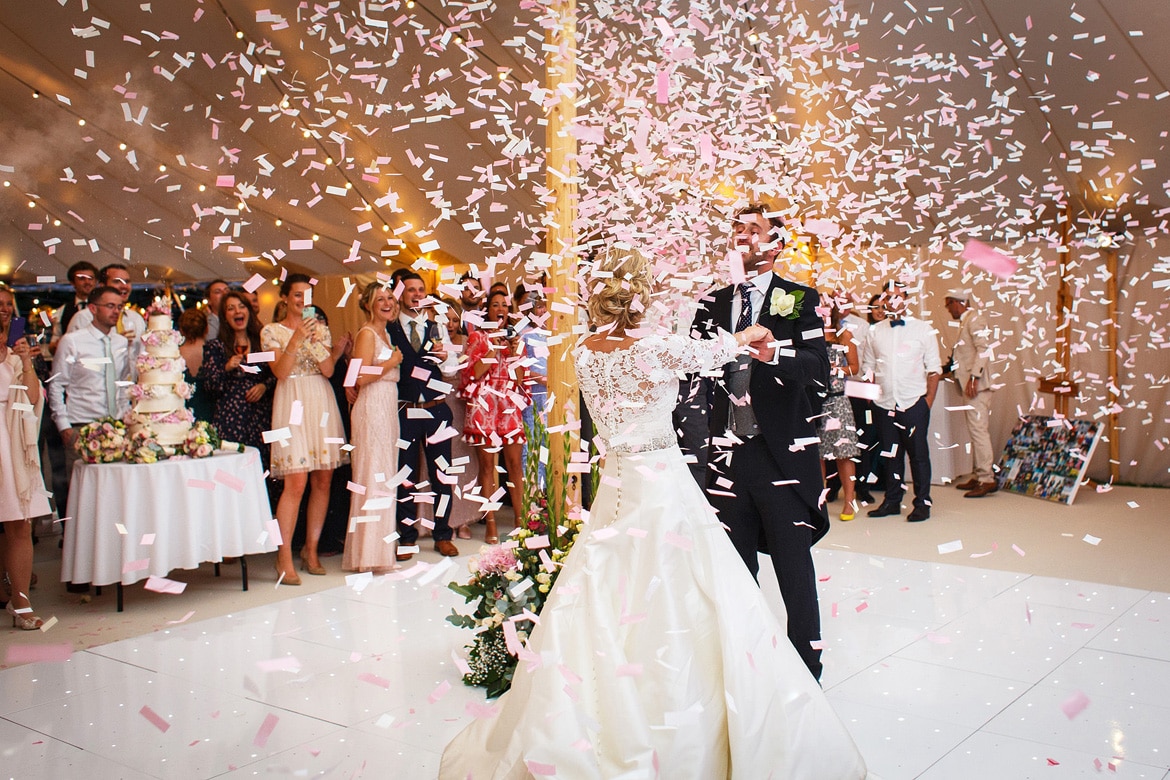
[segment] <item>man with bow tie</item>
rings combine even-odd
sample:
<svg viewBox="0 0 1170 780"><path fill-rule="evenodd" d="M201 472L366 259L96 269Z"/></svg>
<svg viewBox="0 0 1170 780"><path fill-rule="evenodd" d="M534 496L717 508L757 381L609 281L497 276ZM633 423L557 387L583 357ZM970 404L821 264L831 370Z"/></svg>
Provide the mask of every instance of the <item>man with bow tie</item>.
<svg viewBox="0 0 1170 780"><path fill-rule="evenodd" d="M936 331L926 322L906 315L908 291L901 284L889 283L879 304L878 321L871 329L862 351L861 368L864 375L872 376L881 389L877 413L881 444L881 456L889 458L887 486L882 503L867 514L872 518L900 515L904 492L905 459L908 454L914 493L913 508L907 517L908 522L919 522L930 518L931 469L928 434L930 410L935 398L941 373L941 364Z"/></svg>

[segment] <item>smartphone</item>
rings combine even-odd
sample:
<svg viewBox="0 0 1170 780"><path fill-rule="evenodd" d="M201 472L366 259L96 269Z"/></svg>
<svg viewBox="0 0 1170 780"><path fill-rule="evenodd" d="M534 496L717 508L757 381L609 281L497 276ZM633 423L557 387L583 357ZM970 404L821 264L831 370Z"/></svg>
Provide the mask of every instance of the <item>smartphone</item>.
<svg viewBox="0 0 1170 780"><path fill-rule="evenodd" d="M311 320L313 319L317 319L317 313L316 306L305 306L303 310L302 318Z"/></svg>
<svg viewBox="0 0 1170 780"><path fill-rule="evenodd" d="M7 340L7 347L11 348L15 346L20 340L24 338L27 321L25 317L13 317L10 323Z"/></svg>

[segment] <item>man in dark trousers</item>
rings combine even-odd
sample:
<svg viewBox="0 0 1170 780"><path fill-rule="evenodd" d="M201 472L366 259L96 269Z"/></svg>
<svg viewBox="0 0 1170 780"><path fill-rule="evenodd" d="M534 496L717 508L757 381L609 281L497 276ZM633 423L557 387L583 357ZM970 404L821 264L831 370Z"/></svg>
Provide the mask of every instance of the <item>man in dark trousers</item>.
<svg viewBox="0 0 1170 780"><path fill-rule="evenodd" d="M708 416L707 493L752 576L758 575L760 551L771 556L788 615L788 636L814 677L821 678L820 618L811 546L828 531L815 425L830 372L817 291L782 279L771 270L783 245L783 222L757 203L741 210L734 219L735 248L742 253L746 281L720 290L701 307L694 326L700 335L711 336L718 328L736 333L751 324L760 324L773 332L772 342L753 344L754 353L726 365L720 378L704 383Z"/></svg>
<svg viewBox="0 0 1170 780"><path fill-rule="evenodd" d="M449 525L452 491L445 473L451 462L451 442L448 436L453 417L445 398L451 388L443 376L454 372L456 357L450 354L442 337L444 329L437 326L429 316L424 303L428 296L424 281L417 273L409 272L398 277L402 286L400 317L387 325L390 342L403 353L398 386L400 439L409 445L399 449L399 463L411 466L412 474L399 487L397 507L399 542L398 561L409 560L414 553L408 549L417 545L419 531L412 519L418 517L414 492L434 493L434 527L432 533L436 550L444 556L454 557L460 553L452 541L453 532ZM417 469L421 452L425 458L430 484L419 483Z"/></svg>

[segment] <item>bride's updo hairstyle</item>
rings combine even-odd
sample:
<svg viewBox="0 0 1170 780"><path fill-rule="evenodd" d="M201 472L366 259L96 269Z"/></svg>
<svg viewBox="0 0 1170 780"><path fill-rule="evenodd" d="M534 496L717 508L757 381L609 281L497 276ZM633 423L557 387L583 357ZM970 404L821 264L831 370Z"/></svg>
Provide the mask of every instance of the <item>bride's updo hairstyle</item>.
<svg viewBox="0 0 1170 780"><path fill-rule="evenodd" d="M629 248L610 247L595 260L589 279L590 294L587 305L587 310L591 324L597 327L613 326L613 330L619 332L635 329L641 321L650 304L652 291L652 261L636 250Z"/></svg>

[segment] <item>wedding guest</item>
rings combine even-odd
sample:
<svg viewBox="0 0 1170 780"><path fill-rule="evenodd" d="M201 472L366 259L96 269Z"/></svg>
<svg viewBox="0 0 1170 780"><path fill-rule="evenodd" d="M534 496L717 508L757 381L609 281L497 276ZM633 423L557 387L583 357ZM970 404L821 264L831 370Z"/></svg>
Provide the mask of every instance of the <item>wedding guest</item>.
<svg viewBox="0 0 1170 780"><path fill-rule="evenodd" d="M399 452L400 462L411 467L411 473L399 487L397 514L399 545L396 561L410 560L419 535L417 501L411 491L429 492L435 499L433 537L435 549L443 556L453 557L460 553L452 540L453 532L449 524L452 491L447 476L439 471L450 466L452 449L449 434L453 416L447 403L448 385L443 379L454 374L458 358L444 341L445 328L441 329L429 317L430 298L421 276L411 270L401 275L400 313L387 327L391 343L403 353L399 384L399 437L406 444ZM420 454L426 461L427 483L423 482L415 464L419 463Z"/></svg>
<svg viewBox="0 0 1170 780"><path fill-rule="evenodd" d="M818 424L819 449L822 461L822 471L825 471L825 461L834 461L841 486L844 504L839 517L843 521L853 520L857 510L855 490L855 459L858 455L857 437L851 405L844 393L846 380L859 374L859 358L852 332L843 326L840 307L833 305L830 310L830 327L825 331L830 363L830 383Z"/></svg>
<svg viewBox="0 0 1170 780"><path fill-rule="evenodd" d="M970 290L958 289L946 293L944 306L952 318L959 321L959 335L952 352L953 374L967 402L965 415L971 441L973 464L973 471L969 479L957 481L956 488L966 491L963 497L980 498L998 491L998 484L992 471L993 457L989 427L994 390L991 385L989 328L980 312L971 307L972 298Z"/></svg>
<svg viewBox="0 0 1170 780"><path fill-rule="evenodd" d="M857 435L858 454L855 465L855 494L858 501L866 505L875 501L870 491L870 475L874 468L874 457L878 449L879 439L876 423L876 416L872 401L863 398L849 397L850 404ZM846 294L842 308L841 326L850 332L859 362L863 347L871 326L868 316L869 306L865 307L866 315L862 314L854 303L852 296Z"/></svg>
<svg viewBox="0 0 1170 780"><path fill-rule="evenodd" d="M343 553L349 521L350 496L347 487L353 479L352 462L347 460L335 468L332 475L330 495L318 548L320 557L329 557ZM352 440L351 402L348 397L350 390L357 391L356 387L346 388L345 383L352 354L353 338L351 333L345 332L334 342L343 349L329 382L339 410L346 441ZM307 499L302 504L294 537L294 548L303 546L307 521ZM324 326L329 327L329 321L324 308L316 307L316 317ZM356 391L352 401L356 402Z"/></svg>
<svg viewBox="0 0 1170 780"><path fill-rule="evenodd" d="M351 492L348 531L345 538L342 568L347 571L385 571L395 567L396 545L385 540L394 534L396 525L396 488L386 484L398 471L398 383L403 354L390 343L385 327L399 315L399 305L385 285L375 280L365 288L358 305L367 316L367 322L358 330L353 349L353 359L361 361L361 371L355 379L360 391L352 410L352 481L365 490Z"/></svg>
<svg viewBox="0 0 1170 780"><path fill-rule="evenodd" d="M878 507L868 512L868 516L874 518L900 515L904 488L905 457L909 455L914 494L913 508L906 518L909 523L929 520L931 472L928 432L930 412L937 390L941 369L937 336L929 323L906 315L907 300L905 287L890 284L879 305L887 318L874 325L864 346L862 357L862 373L874 376L882 392L877 402L882 453L894 453L887 464L887 484L884 499Z"/></svg>
<svg viewBox="0 0 1170 780"><path fill-rule="evenodd" d="M14 629L33 630L43 626L44 621L33 612L28 594L31 587L33 561L32 518L50 514L51 510L42 477L38 445L39 423L44 404L41 385L33 364L28 339L18 338L12 348L8 346L11 323L17 313L14 293L9 289L0 285L0 543L5 582L10 590L5 609L11 617Z"/></svg>
<svg viewBox="0 0 1170 780"><path fill-rule="evenodd" d="M252 311L253 317L259 322L261 327L264 324L260 318L260 303L258 294L254 291L250 292L241 289L240 293L248 303Z"/></svg>
<svg viewBox="0 0 1170 780"><path fill-rule="evenodd" d="M507 477L507 487L519 526L523 505L523 472L522 447L526 440L523 425L523 410L529 404L524 388L523 349L508 323L510 309L506 290L494 290L488 295L483 328L475 330L468 338L465 350L466 365L463 370L464 394L469 408L463 434L477 452L481 493L488 498L497 490L497 453L502 451ZM498 542L496 519L493 512L487 515L486 541L490 544Z"/></svg>
<svg viewBox="0 0 1170 780"><path fill-rule="evenodd" d="M99 272L99 281L101 285L111 287L118 293L121 305L115 327L117 332L125 337L130 345L130 360L132 364L142 349L140 337L145 333L146 323L142 315L129 306L129 298L132 288L129 272L125 265L115 263L104 266ZM71 320L67 332L86 327L92 322L93 315L88 306L85 311L79 311Z"/></svg>
<svg viewBox="0 0 1170 780"><path fill-rule="evenodd" d="M273 475L285 481L276 512L283 543L278 548L276 569L286 585L301 584L292 560L292 538L302 497L307 487L310 491L305 544L301 552L302 568L310 574L321 575L327 573L319 561L317 548L328 505L333 469L349 458L339 447L344 435L340 412L328 381L344 348L344 344L333 345L329 330L313 316L305 316L306 299L312 289L309 277L302 274L289 274L281 286L280 297L286 308L285 318L264 327L261 332L261 350L273 352L272 370L277 379L272 424L274 430L288 429L288 437L271 444L271 468Z"/></svg>
<svg viewBox="0 0 1170 780"><path fill-rule="evenodd" d="M461 373L454 378L455 386L452 393L448 395L447 402L452 412L452 427L461 433L451 439L452 475L456 477L452 498L452 506L448 523L458 539L472 539L472 526L478 518L477 504L463 497L463 493L478 484L478 460L475 450L467 442L462 432L465 426L467 410L467 403L463 395L463 378ZM466 336L461 328L462 312L459 304L446 300L446 324L448 340L454 353L461 353L466 343Z"/></svg>
<svg viewBox="0 0 1170 780"><path fill-rule="evenodd" d="M480 308L483 298L483 290L480 281L469 271L461 276L459 280L460 288L460 302L462 307L465 311L476 310Z"/></svg>
<svg viewBox="0 0 1170 780"><path fill-rule="evenodd" d="M131 377L130 348L127 338L116 332L116 324L123 309L123 300L120 292L113 287L101 286L91 292L87 306L90 321L85 327L74 329L79 313L58 345L53 364L53 379L48 384L48 400L54 422L64 442L66 485L63 508L68 506L68 489L74 466L79 458L76 448L77 431L85 425L105 417L121 419L129 409L126 386ZM85 592L89 586L80 583L67 586L69 592Z"/></svg>
<svg viewBox="0 0 1170 780"><path fill-rule="evenodd" d="M71 300L55 310L52 319L52 334L49 346L50 353L55 352L58 342L67 330L72 319L79 311L83 311L87 305L88 295L97 286L98 268L88 261L80 261L70 266L67 272L67 277L74 290L74 294Z"/></svg>
<svg viewBox="0 0 1170 780"><path fill-rule="evenodd" d="M201 309L192 308L185 311L179 316L178 329L184 340L178 350L186 365L184 372L184 381L194 389L186 403L187 407L192 413L197 421L213 421L214 405L210 389L206 387L205 358L205 345L208 339L208 314Z"/></svg>
<svg viewBox="0 0 1170 780"><path fill-rule="evenodd" d="M220 279L216 279L207 285L206 296L207 304L205 308L208 321L208 329L206 337L209 341L217 338L221 324L219 316L222 298L229 290L228 283Z"/></svg>
<svg viewBox="0 0 1170 780"><path fill-rule="evenodd" d="M260 451L265 471L269 469L269 446L263 440L263 432L271 428L273 396L277 381L268 362L247 363L247 355L261 352L261 327L245 295L236 291L228 291L221 300L220 316L221 326L218 337L207 341L204 348L204 381L213 398L212 422L223 439L244 444Z"/></svg>

